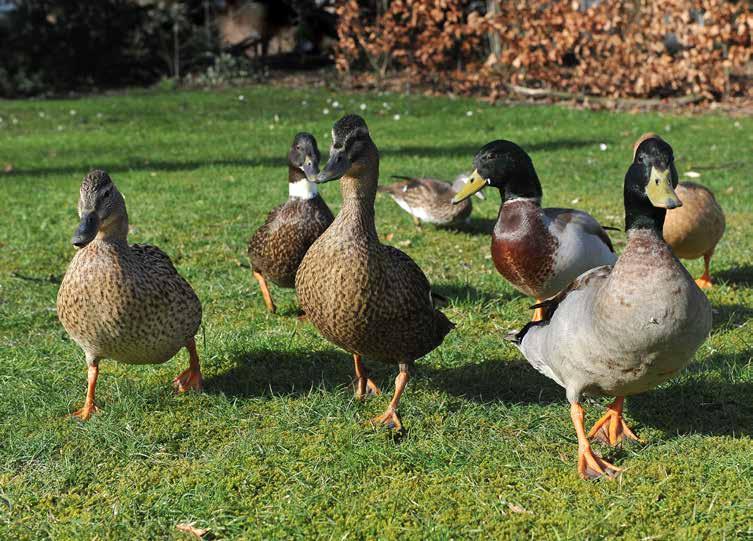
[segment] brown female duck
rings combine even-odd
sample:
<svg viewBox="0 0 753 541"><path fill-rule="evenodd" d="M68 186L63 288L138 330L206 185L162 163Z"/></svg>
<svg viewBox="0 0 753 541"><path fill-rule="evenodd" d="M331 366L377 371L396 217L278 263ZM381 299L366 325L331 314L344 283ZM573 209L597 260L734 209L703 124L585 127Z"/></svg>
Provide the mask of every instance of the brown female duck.
<svg viewBox="0 0 753 541"><path fill-rule="evenodd" d="M287 202L271 211L263 225L254 233L249 242L248 249L253 275L259 284L267 309L274 313L276 309L266 281L269 280L281 287L292 289L295 285L295 276L302 259L313 242L327 229L334 219L333 214L318 193L316 184L307 180L317 175L320 155L315 138L309 133L300 133L295 136L288 155L288 175L289 197Z"/></svg>
<svg viewBox="0 0 753 541"><path fill-rule="evenodd" d="M57 298L58 317L71 338L84 350L88 367L88 388L84 407L73 414L86 421L97 408L94 401L99 361L105 358L131 364L156 364L165 362L174 356L182 347L186 347L190 356L190 366L172 382L180 393L190 389L201 390L203 383L194 338L201 322L202 311L200 301L188 283L178 274L169 257L156 247L142 244L128 245L128 218L124 198L105 171L95 170L86 175L81 185L78 206L80 224L71 241L78 249L63 279Z"/></svg>
<svg viewBox="0 0 753 541"><path fill-rule="evenodd" d="M558 293L582 273L597 266L615 263L616 255L607 233L593 217L579 210L558 208L541 208L542 189L531 159L524 150L514 143L504 140L498 140L487 144L476 154L471 182L456 195L453 201L460 202L489 185L498 188L502 197L498 219L492 234L491 252L496 269L517 289L527 295L535 297L537 303ZM538 308L533 317L535 322L543 316Z"/></svg>
<svg viewBox="0 0 753 541"><path fill-rule="evenodd" d="M458 176L452 184L436 179L424 177L414 177L392 176L403 181L384 186L379 186L378 191L386 193L404 210L412 216L416 226L420 226L422 222L443 226L457 225L469 221L472 210L471 199L467 199L453 206L452 199L471 179L468 175L463 174ZM476 196L483 200L483 194L477 191Z"/></svg>
<svg viewBox="0 0 753 541"><path fill-rule="evenodd" d="M435 349L454 326L436 307L427 278L413 260L398 249L380 243L375 226L374 206L379 174L379 156L363 118L349 114L337 121L332 130L332 144L329 160L324 169L316 178L317 183L340 179L343 202L342 209L332 224L309 249L300 266L296 278L296 288L299 300L309 319L328 340L354 355L357 380L357 396L361 399L369 390L378 394L378 390L368 377L361 361L362 356L388 363L398 364L400 369L393 398L384 414L372 421L400 430L402 426L397 410L400 398L409 378L409 371L415 361Z"/></svg>

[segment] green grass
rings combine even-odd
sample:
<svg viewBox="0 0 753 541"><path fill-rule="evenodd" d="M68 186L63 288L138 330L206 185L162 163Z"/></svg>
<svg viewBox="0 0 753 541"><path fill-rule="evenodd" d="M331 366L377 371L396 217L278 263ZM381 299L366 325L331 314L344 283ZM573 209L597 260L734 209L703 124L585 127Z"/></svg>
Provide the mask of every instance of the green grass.
<svg viewBox="0 0 753 541"><path fill-rule="evenodd" d="M175 524L194 521L218 538L455 538L686 539L753 538L753 382L751 316L753 312L753 197L751 193L753 120L717 116L689 117L578 111L557 107L495 107L470 101L382 95L346 95L263 87L215 92L137 93L77 100L0 102L0 166L12 164L13 172L0 175L0 539L182 538ZM245 242L269 210L287 197L285 156L295 131L313 131L326 155L330 125L344 110L360 112L360 104L382 156L381 174L428 174L448 178L469 167L475 150L493 138L512 138L530 151L544 185L546 205L583 207L606 224L622 226L622 182L634 141L643 131L656 130L674 146L679 171L698 170L726 210L728 228L712 265L719 284L709 294L715 310L713 332L684 374L653 392L627 399L627 419L647 443L602 453L626 469L619 481L589 483L579 480L575 471L576 443L563 391L530 367L502 336L528 321L530 304L492 269L487 232L499 205L496 193L475 207L472 231L417 230L393 202L381 195L377 201L377 230L417 260L437 290L453 299L446 312L458 326L441 347L421 361L401 404L408 435L398 440L362 425L386 406L387 395L358 404L353 398L351 358L321 338L312 326L296 321L294 292L274 288L280 315L267 315L248 268ZM77 224L76 207L80 178L94 166L108 169L127 200L134 242L154 243L166 251L203 300L205 334L198 337L207 388L202 395L174 396L169 382L187 363L185 350L165 365L140 367L103 362L98 390L101 412L86 424L65 417L84 402L84 355L65 333L54 314L58 282L74 252L69 240ZM396 369L367 362L383 390L391 392ZM340 209L339 187L335 181L322 189L333 210ZM605 399L587 404L589 423L602 414ZM688 262L692 274L701 274L700 261ZM615 233L618 250L624 246L624 234Z"/></svg>

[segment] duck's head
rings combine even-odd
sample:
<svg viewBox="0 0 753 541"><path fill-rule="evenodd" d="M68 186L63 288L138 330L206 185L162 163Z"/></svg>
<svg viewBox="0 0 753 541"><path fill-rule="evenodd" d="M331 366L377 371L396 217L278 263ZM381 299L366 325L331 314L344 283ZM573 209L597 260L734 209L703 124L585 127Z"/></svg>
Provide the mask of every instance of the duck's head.
<svg viewBox="0 0 753 541"><path fill-rule="evenodd" d="M338 179L344 176L358 178L371 171L376 167L376 173L378 177L378 152L370 136L368 128L363 118L357 115L350 114L343 117L334 124L332 131L332 143L328 161L322 170L315 178L315 182L322 183Z"/></svg>
<svg viewBox="0 0 753 541"><path fill-rule="evenodd" d="M641 137L635 144L633 161L625 177L624 190L624 198L626 217L626 229L645 227L655 227L661 230L667 210L683 206L675 191L678 181L678 175L674 163L674 154L671 146L652 132Z"/></svg>
<svg viewBox="0 0 753 541"><path fill-rule="evenodd" d="M78 206L78 213L81 221L72 238L72 244L78 248L83 248L93 240L101 231L104 236L111 235L127 235L127 216L124 198L115 186L108 174L102 170L92 170L84 178L81 185Z"/></svg>
<svg viewBox="0 0 753 541"><path fill-rule="evenodd" d="M303 173L307 179L313 180L319 172L319 165L321 156L314 136L308 133L302 132L295 136L288 155L288 164L292 171L299 171ZM290 175L290 182L301 180L300 175Z"/></svg>
<svg viewBox="0 0 753 541"><path fill-rule="evenodd" d="M469 181L453 199L453 203L458 203L488 186L497 187L503 195L503 199L524 198L540 199L542 194L540 183L531 159L525 151L515 143L505 140L496 140L485 145L475 156L473 162L474 169Z"/></svg>

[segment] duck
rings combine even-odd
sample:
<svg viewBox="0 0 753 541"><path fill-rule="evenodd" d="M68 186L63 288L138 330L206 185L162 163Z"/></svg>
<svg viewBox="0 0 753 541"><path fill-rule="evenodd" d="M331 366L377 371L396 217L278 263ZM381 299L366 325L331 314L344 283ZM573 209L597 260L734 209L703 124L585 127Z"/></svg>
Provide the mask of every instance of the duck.
<svg viewBox="0 0 753 541"><path fill-rule="evenodd" d="M92 170L84 178L80 187L78 206L80 221L71 241L77 250L61 282L56 301L57 315L67 334L83 350L88 369L86 398L83 406L71 415L86 421L99 409L94 399L100 360L108 359L127 364L160 364L169 360L184 346L189 354L189 367L173 380L173 385L179 393L203 388L203 380L195 340L202 318L201 302L190 285L178 272L167 255L154 245L128 243L129 222L124 197L104 170Z"/></svg>
<svg viewBox="0 0 753 541"><path fill-rule="evenodd" d="M686 366L711 332L712 310L707 298L664 240L662 232L667 214L683 204L675 191L678 182L672 146L655 136L640 142L624 180L624 202L627 245L615 264L597 267L582 274L561 292L540 304L545 314L542 320L529 323L511 338L527 360L534 368L563 387L570 405L570 413L578 441L578 473L584 479L618 476L623 469L608 462L593 451L591 441L601 441L614 447L625 439L639 440L623 418L624 397L648 391L669 380ZM589 395L615 397L605 413L586 434L584 425L583 397Z"/></svg>
<svg viewBox="0 0 753 541"><path fill-rule="evenodd" d="M271 313L276 313L276 307L267 282L268 280L282 288L294 288L297 270L306 252L316 239L327 229L334 219L334 215L318 192L317 184L308 180L317 174L320 160L320 154L315 137L309 133L302 132L295 135L288 154L288 201L269 212L263 225L254 232L248 243L248 253L251 264L252 273L258 284L267 310Z"/></svg>
<svg viewBox="0 0 753 541"><path fill-rule="evenodd" d="M444 226L456 225L469 222L472 209L471 199L467 199L456 205L452 205L452 198L469 182L470 178L468 174L459 174L452 184L438 179L426 177L414 177L395 175L391 177L401 181L378 187L378 191L388 194L400 207L411 215L416 226L420 227L423 222ZM476 196L483 200L483 192L476 192Z"/></svg>
<svg viewBox="0 0 753 541"><path fill-rule="evenodd" d="M675 191L682 202L682 206L668 211L663 228L664 239L678 258L689 260L704 258L704 273L695 281L702 290L711 288L713 283L710 273L710 261L725 230L725 215L711 190L699 183L687 182L679 182ZM634 154L641 141L651 138L659 138L655 133L650 132L641 136L634 146Z"/></svg>
<svg viewBox="0 0 753 541"><path fill-rule="evenodd" d="M472 179L453 197L453 203L459 203L490 185L500 190L501 202L497 220L492 233L491 254L496 269L515 289L536 299L536 304L555 295L585 271L598 266L613 264L617 257L608 234L595 218L583 211L563 208L541 208L542 187L530 156L518 144L505 140L495 140L482 147L474 157ZM536 308L532 320L537 321L543 317L543 311Z"/></svg>
<svg viewBox="0 0 753 541"><path fill-rule="evenodd" d="M313 244L305 255L296 275L296 291L302 308L323 337L353 356L356 379L356 398L361 399L371 394L380 394L379 389L369 377L362 359L367 358L399 366L394 394L384 414L371 420L372 424L403 432L403 426L398 410L399 403L416 361L438 347L455 325L438 309L442 299L432 293L429 281L419 266L406 254L398 249L380 242L375 223L375 203L379 173L379 155L364 118L350 114L342 117L334 124L329 158L324 168L315 178L315 182L324 183L339 179L343 203L340 211L331 225Z"/></svg>

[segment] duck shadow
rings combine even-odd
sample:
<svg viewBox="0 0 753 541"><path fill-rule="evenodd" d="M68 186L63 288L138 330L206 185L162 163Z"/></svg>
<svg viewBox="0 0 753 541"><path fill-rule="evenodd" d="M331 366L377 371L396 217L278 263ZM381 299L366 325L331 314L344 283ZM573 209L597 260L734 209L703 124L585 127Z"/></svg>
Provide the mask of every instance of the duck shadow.
<svg viewBox="0 0 753 541"><path fill-rule="evenodd" d="M717 305L713 307L714 312L712 317L713 323L711 332L732 330L741 326L753 319L753 308L739 304L726 304L724 305Z"/></svg>
<svg viewBox="0 0 753 541"><path fill-rule="evenodd" d="M477 303L491 303L508 302L518 297L519 295L506 291L495 293L478 289L467 284L447 283L436 283L432 285L432 291L454 302Z"/></svg>
<svg viewBox="0 0 753 541"><path fill-rule="evenodd" d="M732 285L744 286L748 287L753 286L753 265L743 265L716 272L712 272L712 279Z"/></svg>
<svg viewBox="0 0 753 541"><path fill-rule="evenodd" d="M344 387L351 383L353 378L352 358L345 353L333 350L312 352L298 351L252 350L238 353L231 357L232 367L221 374L205 379L207 393L223 393L229 396L240 397L302 396L307 394L314 388L331 391Z"/></svg>
<svg viewBox="0 0 753 541"><path fill-rule="evenodd" d="M495 219L471 217L469 222L446 227L445 229L449 231L463 233L475 236L487 236L492 234L496 221Z"/></svg>
<svg viewBox="0 0 753 541"><path fill-rule="evenodd" d="M645 425L657 428L667 433L669 438L683 435L698 434L721 436L753 436L753 383L710 382L701 376L688 381L662 388L649 393L629 397L628 402L629 415Z"/></svg>
<svg viewBox="0 0 753 541"><path fill-rule="evenodd" d="M480 363L448 368L428 368L419 366L419 370L429 379L430 385L451 395L480 403L501 402L511 404L566 404L565 391L555 383L539 373L524 361L487 360Z"/></svg>

